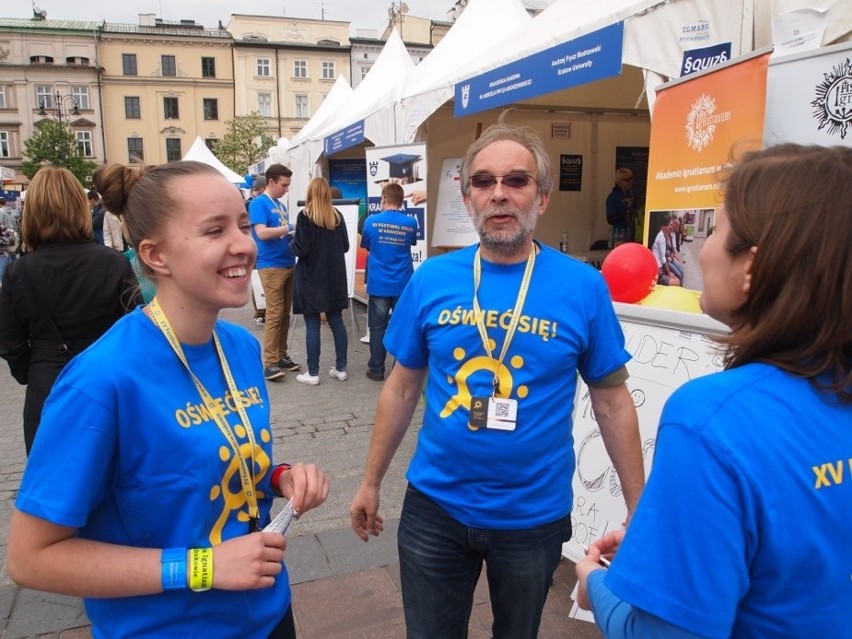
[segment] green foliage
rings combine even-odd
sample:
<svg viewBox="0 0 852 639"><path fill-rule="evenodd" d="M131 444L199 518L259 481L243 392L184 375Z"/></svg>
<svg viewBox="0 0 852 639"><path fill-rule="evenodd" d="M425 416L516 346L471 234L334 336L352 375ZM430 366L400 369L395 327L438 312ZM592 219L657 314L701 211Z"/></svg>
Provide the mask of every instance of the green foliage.
<svg viewBox="0 0 852 639"><path fill-rule="evenodd" d="M275 145L276 141L268 133L266 119L256 112L252 112L249 116L237 117L227 122L227 132L213 148L214 155L232 170L242 175L246 173L248 167L266 157L268 148Z"/></svg>
<svg viewBox="0 0 852 639"><path fill-rule="evenodd" d="M84 187L89 188L86 178L90 176L96 167L96 163L83 157L79 152L75 136L68 123L49 119L45 119L38 123L34 133L30 138L24 141L24 160L22 164L22 171L30 180L41 167L48 165L65 167L71 171Z"/></svg>

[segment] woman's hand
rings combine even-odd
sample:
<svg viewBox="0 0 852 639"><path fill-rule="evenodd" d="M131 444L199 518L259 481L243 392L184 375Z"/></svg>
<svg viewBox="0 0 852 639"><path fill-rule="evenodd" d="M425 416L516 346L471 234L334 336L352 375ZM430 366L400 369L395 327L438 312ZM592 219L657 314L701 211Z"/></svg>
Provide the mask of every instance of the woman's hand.
<svg viewBox="0 0 852 639"><path fill-rule="evenodd" d="M282 571L286 541L283 535L273 532L258 532L233 538L213 547L213 587L222 590L248 590L272 587ZM187 571L192 568L188 564Z"/></svg>
<svg viewBox="0 0 852 639"><path fill-rule="evenodd" d="M284 497L293 499L295 512L301 514L322 504L327 498L330 486L327 476L314 464L296 463L289 470L283 473L279 479L279 491Z"/></svg>

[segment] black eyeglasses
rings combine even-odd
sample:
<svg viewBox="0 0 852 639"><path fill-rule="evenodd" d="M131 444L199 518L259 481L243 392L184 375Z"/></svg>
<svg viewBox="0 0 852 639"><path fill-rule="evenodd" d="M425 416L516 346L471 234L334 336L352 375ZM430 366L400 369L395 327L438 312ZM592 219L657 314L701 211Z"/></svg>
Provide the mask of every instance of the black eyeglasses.
<svg viewBox="0 0 852 639"><path fill-rule="evenodd" d="M537 181L531 175L523 173L512 173L501 176L497 176L489 174L477 174L470 176L469 182L472 187L479 189L488 189L493 188L499 182L505 187L513 189L519 189L524 188L528 185L530 181Z"/></svg>

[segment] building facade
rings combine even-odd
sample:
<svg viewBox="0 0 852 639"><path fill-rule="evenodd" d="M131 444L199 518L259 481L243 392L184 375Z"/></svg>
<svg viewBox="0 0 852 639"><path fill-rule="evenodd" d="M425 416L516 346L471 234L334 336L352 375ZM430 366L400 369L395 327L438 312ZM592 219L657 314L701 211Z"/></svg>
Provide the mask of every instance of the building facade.
<svg viewBox="0 0 852 639"><path fill-rule="evenodd" d="M36 131L40 122L50 118L68 122L75 136L80 154L98 163L104 158L104 134L100 88L97 33L100 22L49 20L39 13L33 18L0 18L0 166L16 171L14 181L5 187L20 187L28 181L21 171L25 141Z"/></svg>
<svg viewBox="0 0 852 639"><path fill-rule="evenodd" d="M233 62L236 91L235 116L243 116L256 112L266 119L269 134L276 139L283 137L290 139L305 125L327 95L339 74L350 77L350 47L348 22L234 14L226 27L233 37Z"/></svg>
<svg viewBox="0 0 852 639"><path fill-rule="evenodd" d="M107 132L105 161L157 164L181 159L198 136L204 139L211 148L226 133L226 123L234 116L234 80L231 59L232 37L223 29L209 29L188 19L175 22L157 19L153 14L140 14L138 25L105 22L100 32L100 48L104 110L104 128Z"/></svg>

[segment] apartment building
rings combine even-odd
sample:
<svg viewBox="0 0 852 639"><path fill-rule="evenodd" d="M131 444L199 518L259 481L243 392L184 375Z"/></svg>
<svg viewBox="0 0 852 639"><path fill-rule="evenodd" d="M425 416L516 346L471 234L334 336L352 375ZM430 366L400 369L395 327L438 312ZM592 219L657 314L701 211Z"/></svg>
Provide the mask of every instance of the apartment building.
<svg viewBox="0 0 852 639"><path fill-rule="evenodd" d="M234 117L234 78L231 55L232 37L222 28L209 29L191 20L167 21L156 18L154 14L139 14L139 25L104 22L99 37L106 141L105 160L110 161L155 164L181 159L199 135L211 147L226 133L226 122Z"/></svg>
<svg viewBox="0 0 852 639"><path fill-rule="evenodd" d="M269 133L275 139L282 137L291 138L304 126L325 98L339 74L350 77L350 47L348 22L237 14L233 14L226 28L233 37L234 82L237 89L235 97L235 116L242 116L257 112L266 119Z"/></svg>
<svg viewBox="0 0 852 639"><path fill-rule="evenodd" d="M99 163L104 158L104 129L102 125L97 34L99 22L51 20L40 13L31 18L0 18L0 165L15 170L14 186L28 182L21 172L25 142L36 130L40 123L50 118L68 122L77 140L79 150L86 157Z"/></svg>

